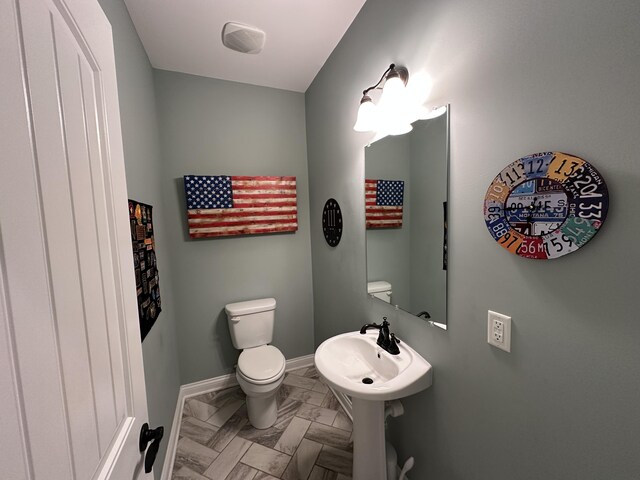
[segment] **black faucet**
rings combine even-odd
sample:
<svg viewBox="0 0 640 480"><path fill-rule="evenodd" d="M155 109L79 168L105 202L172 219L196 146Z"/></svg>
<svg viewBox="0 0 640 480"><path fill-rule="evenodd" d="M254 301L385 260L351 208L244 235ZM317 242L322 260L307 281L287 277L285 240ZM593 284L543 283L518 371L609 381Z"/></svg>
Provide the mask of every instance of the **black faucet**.
<svg viewBox="0 0 640 480"><path fill-rule="evenodd" d="M430 314L426 311L422 311L415 316L420 317L424 316L425 319L427 319L431 318Z"/></svg>
<svg viewBox="0 0 640 480"><path fill-rule="evenodd" d="M382 348L391 354L396 355L400 353L399 348L397 344L400 342L395 336L395 334L389 332L389 322L387 321L387 317L383 317L383 321L381 325L375 323L369 324L365 324L361 329L359 334L365 334L369 328L375 328L379 329L379 335L376 343Z"/></svg>
<svg viewBox="0 0 640 480"><path fill-rule="evenodd" d="M388 317L383 317L383 324L379 325L375 323L370 324L366 324L360 329L360 334L365 334L367 330L371 328L375 328L379 330L379 336L378 334L377 344L383 348L386 349L389 343L389 330L388 328L389 324L386 319Z"/></svg>

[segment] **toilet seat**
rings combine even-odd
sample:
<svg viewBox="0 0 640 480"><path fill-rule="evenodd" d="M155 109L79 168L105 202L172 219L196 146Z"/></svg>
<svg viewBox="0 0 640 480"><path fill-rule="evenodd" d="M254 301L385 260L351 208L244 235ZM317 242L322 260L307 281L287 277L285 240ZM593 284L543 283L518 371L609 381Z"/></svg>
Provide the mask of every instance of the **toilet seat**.
<svg viewBox="0 0 640 480"><path fill-rule="evenodd" d="M260 385L270 383L278 379L284 373L285 365L285 359L280 350L273 346L269 345L263 345L258 347L244 349L241 353L238 360L238 374L251 383Z"/></svg>

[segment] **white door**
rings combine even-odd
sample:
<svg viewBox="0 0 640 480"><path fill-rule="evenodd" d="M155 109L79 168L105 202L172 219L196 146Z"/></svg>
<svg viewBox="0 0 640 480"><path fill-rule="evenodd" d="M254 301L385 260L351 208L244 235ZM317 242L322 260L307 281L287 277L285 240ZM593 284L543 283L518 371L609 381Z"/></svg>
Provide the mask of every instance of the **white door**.
<svg viewBox="0 0 640 480"><path fill-rule="evenodd" d="M152 478L144 474L138 440L142 424L148 421L128 216L128 209L112 37L109 23L95 0L0 0L0 446L0 475L1 479L83 480L91 478L117 480Z"/></svg>

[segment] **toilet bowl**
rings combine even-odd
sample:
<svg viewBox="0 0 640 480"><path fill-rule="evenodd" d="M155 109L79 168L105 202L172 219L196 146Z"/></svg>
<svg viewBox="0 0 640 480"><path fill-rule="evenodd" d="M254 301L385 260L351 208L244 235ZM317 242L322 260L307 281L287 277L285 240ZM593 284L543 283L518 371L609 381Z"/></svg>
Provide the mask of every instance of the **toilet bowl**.
<svg viewBox="0 0 640 480"><path fill-rule="evenodd" d="M247 409L250 422L255 428L262 429L271 427L277 419L277 413L276 394L283 381L285 372L285 358L277 348L270 345L266 345L243 350L239 358L235 376L241 388L247 397Z"/></svg>
<svg viewBox="0 0 640 480"><path fill-rule="evenodd" d="M274 315L276 303L275 299L271 298L228 304L225 308L227 315L232 341L235 347L242 350L239 357L236 372L236 378L241 388L246 395L247 409L249 421L254 428L265 429L275 424L277 417L276 397L278 389L283 382L285 371L285 358L278 348L269 344L273 337Z"/></svg>

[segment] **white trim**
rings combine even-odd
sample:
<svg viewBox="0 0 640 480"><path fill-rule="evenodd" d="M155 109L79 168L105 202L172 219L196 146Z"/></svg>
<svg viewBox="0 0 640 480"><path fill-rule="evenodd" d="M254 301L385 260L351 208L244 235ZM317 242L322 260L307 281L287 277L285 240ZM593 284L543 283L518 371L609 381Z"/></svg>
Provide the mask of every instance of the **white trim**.
<svg viewBox="0 0 640 480"><path fill-rule="evenodd" d="M235 374L228 374L210 379L183 385L180 388L180 395L185 399L205 393L231 387L239 384L238 383Z"/></svg>
<svg viewBox="0 0 640 480"><path fill-rule="evenodd" d="M287 372L301 368L314 366L314 359L315 355L313 354L294 358L286 361L286 365L285 370Z"/></svg>
<svg viewBox="0 0 640 480"><path fill-rule="evenodd" d="M164 460L161 475L161 480L170 480L170 473L166 472L172 472L177 448L178 435L177 433L179 430L181 417L181 413L183 410L184 402L185 398L181 386L179 392L169 437L167 441L167 446Z"/></svg>
<svg viewBox="0 0 640 480"><path fill-rule="evenodd" d="M178 434L185 400L191 397L218 390L231 387L238 384L235 373L219 376L214 378L183 385L180 387L170 434L167 443L167 447L161 476L161 480L170 480L171 473L173 469L178 439ZM301 368L314 366L314 354L304 356L286 360L285 371L288 372ZM351 418L351 409L347 413ZM341 399L339 403L343 404Z"/></svg>

